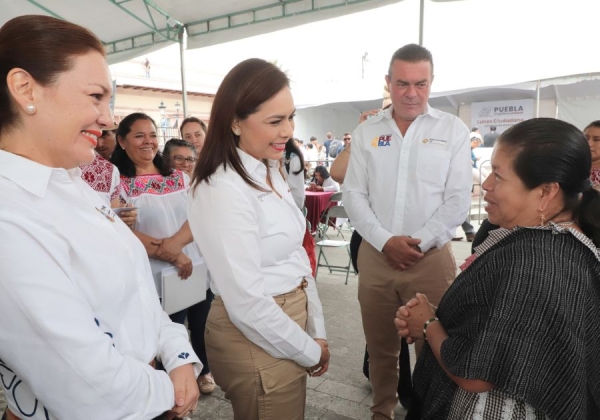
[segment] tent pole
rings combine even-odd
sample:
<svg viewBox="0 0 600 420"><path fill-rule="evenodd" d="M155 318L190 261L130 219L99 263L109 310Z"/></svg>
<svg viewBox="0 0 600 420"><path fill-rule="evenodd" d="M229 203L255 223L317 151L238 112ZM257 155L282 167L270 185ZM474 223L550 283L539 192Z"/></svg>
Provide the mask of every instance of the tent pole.
<svg viewBox="0 0 600 420"><path fill-rule="evenodd" d="M184 26L180 28L178 35L179 39L180 57L181 86L182 99L183 115L183 120L188 116L187 107L187 91L186 86L185 63L185 50L187 42L187 34L186 29Z"/></svg>
<svg viewBox="0 0 600 420"><path fill-rule="evenodd" d="M423 46L423 42L424 12L424 0L420 0L420 5L419 26L419 45Z"/></svg>
<svg viewBox="0 0 600 420"><path fill-rule="evenodd" d="M540 110L540 90L541 84L539 79L537 82L536 105L536 118L539 118Z"/></svg>

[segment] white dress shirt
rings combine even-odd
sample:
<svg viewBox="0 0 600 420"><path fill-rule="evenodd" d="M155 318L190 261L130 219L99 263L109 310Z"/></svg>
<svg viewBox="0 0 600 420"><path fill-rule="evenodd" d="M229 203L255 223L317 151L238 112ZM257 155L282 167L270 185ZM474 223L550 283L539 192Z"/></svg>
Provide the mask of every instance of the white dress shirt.
<svg viewBox="0 0 600 420"><path fill-rule="evenodd" d="M0 374L9 408L17 417L40 420L150 419L174 407L174 388L166 372L153 369L148 363L158 356L169 372L177 367L194 362L197 375L202 365L190 346L184 326L173 323L161 309L144 247L131 231L81 178L81 169L64 170L48 167L5 151L0 151L0 355Z"/></svg>
<svg viewBox="0 0 600 420"><path fill-rule="evenodd" d="M247 172L253 180L267 191L261 191L250 187L230 166L225 171L222 166L211 176L210 183L205 182L190 190L188 201L188 218L194 238L202 238L197 242L211 275L211 290L222 298L232 323L251 341L274 357L293 360L301 366L309 367L317 364L321 354L321 348L312 338L326 338L322 309L306 252L302 246L306 223L278 169L279 162L271 161L271 175L274 188L283 198L278 197L266 184L267 168L264 164L238 149L238 153ZM272 297L289 292L301 284L303 278L307 279L308 319L306 332L280 309Z"/></svg>
<svg viewBox="0 0 600 420"><path fill-rule="evenodd" d="M344 183L344 204L352 224L364 238L378 250L382 250L386 242L393 236L401 235L421 239L420 248L424 253L435 246L439 248L453 238L457 227L464 221L470 204L471 179L469 130L461 120L453 115L428 107L426 112L414 120L403 137L392 117L392 107L359 125L353 134L351 159Z"/></svg>
<svg viewBox="0 0 600 420"><path fill-rule="evenodd" d="M329 177L323 181L322 188L323 186L323 191L332 192L338 192L340 189L339 185L333 180L330 175L330 177Z"/></svg>
<svg viewBox="0 0 600 420"><path fill-rule="evenodd" d="M301 167L301 163L300 159L297 154L292 153L290 156L289 167L289 172L287 176L287 182L293 198L298 208L301 209L304 207L305 197L305 186L304 171ZM294 174L299 171L301 171L297 174Z"/></svg>

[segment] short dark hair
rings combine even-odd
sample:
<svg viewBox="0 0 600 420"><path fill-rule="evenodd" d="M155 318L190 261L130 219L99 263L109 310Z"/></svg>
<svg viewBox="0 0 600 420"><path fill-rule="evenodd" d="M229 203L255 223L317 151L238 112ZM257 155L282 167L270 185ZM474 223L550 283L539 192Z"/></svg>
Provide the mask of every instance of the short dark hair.
<svg viewBox="0 0 600 420"><path fill-rule="evenodd" d="M237 64L224 78L214 98L210 117L209 128L204 145L193 174L193 188L205 181L209 182L211 177L221 165L225 170L229 167L239 174L246 184L258 190L264 191L264 188L257 184L246 171L237 150L240 138L232 132L232 126L235 120L243 121L251 115L257 112L261 105L278 94L281 90L290 86L290 81L286 74L275 65L262 59L252 58Z"/></svg>
<svg viewBox="0 0 600 420"><path fill-rule="evenodd" d="M171 138L170 140L166 142L163 151L163 159L166 165L172 169L172 164L171 155L172 149L179 147L188 147L193 153L195 157L196 153L196 149L195 146L188 142L182 139L175 138Z"/></svg>
<svg viewBox="0 0 600 420"><path fill-rule="evenodd" d="M600 120L595 120L588 124L583 131L585 131L589 128L593 127L598 128L600 128Z"/></svg>
<svg viewBox="0 0 600 420"><path fill-rule="evenodd" d="M488 128L490 128L490 131L496 131L497 127L494 125L492 125Z"/></svg>
<svg viewBox="0 0 600 420"><path fill-rule="evenodd" d="M313 136L311 136L310 139L310 141L317 140L317 137Z"/></svg>
<svg viewBox="0 0 600 420"><path fill-rule="evenodd" d="M28 72L37 82L44 86L48 86L55 82L59 75L70 70L74 64L73 57L83 55L91 51L95 51L105 56L105 50L100 40L88 29L70 22L47 16L37 15L25 15L11 19L0 28L0 133L18 122L18 113L12 102L7 83L7 75L13 68L21 68Z"/></svg>
<svg viewBox="0 0 600 420"><path fill-rule="evenodd" d="M478 127L473 127L471 130L471 132L475 132L479 130Z"/></svg>
<svg viewBox="0 0 600 420"><path fill-rule="evenodd" d="M206 135L207 131L207 127L205 123L201 120L198 118L191 116L186 118L185 118L182 122L180 126L180 133L183 138L183 129L186 124L191 123L195 123L193 122L200 124L200 125Z"/></svg>
<svg viewBox="0 0 600 420"><path fill-rule="evenodd" d="M388 76L391 77L392 75L392 70L393 62L396 60L404 61L414 63L422 61L428 61L431 66L431 71L433 75L433 69L434 67L432 55L430 51L424 47L416 44L407 44L395 51L391 58L388 70Z"/></svg>
<svg viewBox="0 0 600 420"><path fill-rule="evenodd" d="M121 175L132 178L137 175L134 163L129 157L123 148L117 146L111 157L111 161L117 168L121 174ZM156 124L152 118L146 114L137 112L130 114L121 121L117 130L117 142L120 138L124 138L131 132L131 128L134 123L139 120L150 120L156 129ZM161 175L166 176L170 175L172 171L169 165L165 163L161 152L159 150L153 160L153 163L159 171Z"/></svg>
<svg viewBox="0 0 600 420"><path fill-rule="evenodd" d="M551 118L534 118L519 123L509 128L499 136L496 144L510 148L514 156L513 165L514 171L528 189L533 189L542 184L555 182L559 184L564 196L564 210L572 211L575 219L584 233L599 247L600 243L600 193L592 188L589 178L591 170L591 154L589 146L583 133L573 125L563 121Z"/></svg>

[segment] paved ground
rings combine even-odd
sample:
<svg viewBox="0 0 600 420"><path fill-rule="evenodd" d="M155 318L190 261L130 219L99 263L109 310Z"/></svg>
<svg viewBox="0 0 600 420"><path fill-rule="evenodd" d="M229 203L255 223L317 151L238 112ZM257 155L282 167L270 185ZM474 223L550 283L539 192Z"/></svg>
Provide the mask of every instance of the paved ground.
<svg viewBox="0 0 600 420"><path fill-rule="evenodd" d="M321 378L309 378L307 394L306 420L344 420L355 419L364 420L369 419L369 409L372 399L370 383L362 374L363 354L365 346L357 295L358 276L350 275L348 285L344 285L345 274L337 273L330 274L326 268L321 268L318 273L317 284L324 310L331 355L330 370ZM233 420L231 406L219 389L211 395L202 397L196 414L190 418L193 420ZM470 254L470 244L464 240L451 243L458 265ZM330 264L346 263L348 257L346 251L342 248L326 250ZM404 420L405 410L399 405L396 409L396 420ZM6 405L3 393L0 390L0 413ZM459 227L458 236L464 236ZM332 239L337 239L333 233ZM414 353L411 361L414 363Z"/></svg>

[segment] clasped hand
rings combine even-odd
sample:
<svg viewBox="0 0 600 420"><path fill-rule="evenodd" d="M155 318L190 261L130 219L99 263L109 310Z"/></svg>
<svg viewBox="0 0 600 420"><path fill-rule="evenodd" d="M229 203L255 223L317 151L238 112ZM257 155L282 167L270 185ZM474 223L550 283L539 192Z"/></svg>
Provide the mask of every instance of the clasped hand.
<svg viewBox="0 0 600 420"><path fill-rule="evenodd" d="M307 370L310 376L314 377L318 377L322 375L327 372L329 363L330 355L327 340L315 338L315 342L320 345L321 349L321 356L320 360L318 364L308 369Z"/></svg>
<svg viewBox="0 0 600 420"><path fill-rule="evenodd" d="M424 253L422 253L418 247L421 240L416 238L412 238L407 236L393 236L387 241L382 250L387 259L388 263L394 268L403 271L411 267L424 257Z"/></svg>
<svg viewBox="0 0 600 420"><path fill-rule="evenodd" d="M189 278L192 273L193 265L191 259L182 252L183 245L173 237L168 238L153 240L151 244L158 247L154 253L153 257L170 263L178 268L178 274L182 280Z"/></svg>
<svg viewBox="0 0 600 420"><path fill-rule="evenodd" d="M425 322L429 320L435 316L435 311L424 294L417 293L415 297L411 299L403 306L399 307L394 322L400 337L405 338L408 344L412 344L418 339L423 339L423 329Z"/></svg>
<svg viewBox="0 0 600 420"><path fill-rule="evenodd" d="M192 413L195 409L198 403L198 399L200 394L199 388L196 380L193 368L191 364L185 364L174 369L168 374L173 384L175 397L175 406L167 413L167 417L169 420L183 417Z"/></svg>

